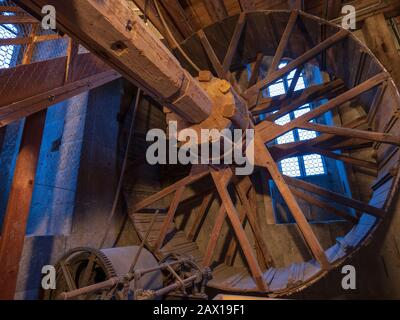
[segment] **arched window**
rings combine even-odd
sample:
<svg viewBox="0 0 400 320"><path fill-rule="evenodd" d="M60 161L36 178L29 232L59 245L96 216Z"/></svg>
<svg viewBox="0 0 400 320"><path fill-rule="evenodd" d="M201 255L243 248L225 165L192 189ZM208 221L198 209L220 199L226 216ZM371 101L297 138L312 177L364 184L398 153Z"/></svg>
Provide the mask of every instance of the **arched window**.
<svg viewBox="0 0 400 320"><path fill-rule="evenodd" d="M5 46L0 46L0 69L7 68L9 68L12 64L14 56L14 52L15 46L11 45L3 45ZM14 25L10 24L6 24L4 25L0 25L0 39L7 39L16 38L17 36L18 31L16 27Z"/></svg>

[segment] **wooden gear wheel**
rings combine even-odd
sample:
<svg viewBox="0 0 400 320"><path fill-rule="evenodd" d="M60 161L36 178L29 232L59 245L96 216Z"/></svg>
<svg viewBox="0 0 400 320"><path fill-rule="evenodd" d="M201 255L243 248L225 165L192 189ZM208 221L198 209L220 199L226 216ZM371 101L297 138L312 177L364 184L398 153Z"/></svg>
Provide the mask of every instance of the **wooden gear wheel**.
<svg viewBox="0 0 400 320"><path fill-rule="evenodd" d="M139 235L143 240L154 214L161 206L159 201L168 199L166 211L160 213L146 244L148 249L160 260L172 253L191 255L199 265L211 268L213 277L207 286L221 290L240 293L256 293L276 296L295 292L312 284L340 264L368 241L386 214L398 184L398 170L400 137L397 110L400 105L399 94L389 74L368 49L348 31L326 21L299 11L266 11L246 12L209 26L184 41L174 52L176 59L148 30L140 19L132 16L128 8L121 3L96 2L87 0L59 1L17 1L32 13L39 13L43 4L55 4L60 29L71 35L103 59L124 76L168 109L167 119L178 119L179 128L224 128L255 129L255 170L252 176L235 176L234 166L206 166L194 165L187 176L135 204L130 210L130 215ZM361 167L369 171L370 199L355 199L306 181L282 175L277 163L290 156L311 153L340 161L349 166ZM296 223L296 237L287 232L280 236L272 237L264 232L265 213L257 199L260 188L255 182L260 174L266 182L272 179ZM306 217L300 201L338 216L348 222L345 234L334 243L327 242ZM362 107L364 115L348 123L329 125L311 121L346 104ZM325 76L326 82L294 92L301 71L308 65L318 66ZM312 130L320 133L316 139L277 145L275 139L294 129ZM307 247L304 260L276 259L276 251L284 255L286 238L291 236L301 246ZM264 89L293 71L297 70L287 93L271 98L261 94ZM192 221L188 226L177 222L176 214L181 204L195 194L201 196L200 205L193 210L185 210L186 214L191 213ZM306 103L321 102L317 107L282 126L274 121ZM352 153L361 149L374 155L374 161L353 157ZM208 218L206 245L200 245L196 239ZM245 82L237 80L250 63L252 67L251 77ZM265 57L270 57L270 65L265 75L260 72ZM234 263L236 250L243 257L243 264ZM216 256L217 249L223 241L227 244L220 255ZM340 209L331 203L354 210L356 214ZM213 201L220 206L216 211L209 210ZM269 225L278 230L274 234L279 235L282 225ZM279 64L285 57L287 65L279 69ZM222 232L227 225L231 232Z"/></svg>

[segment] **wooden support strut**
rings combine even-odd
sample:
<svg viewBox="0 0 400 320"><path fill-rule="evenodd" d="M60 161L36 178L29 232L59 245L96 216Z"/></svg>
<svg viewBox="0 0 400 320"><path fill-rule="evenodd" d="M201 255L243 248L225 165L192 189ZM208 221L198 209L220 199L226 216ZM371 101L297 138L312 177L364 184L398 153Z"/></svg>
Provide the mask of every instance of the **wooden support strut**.
<svg viewBox="0 0 400 320"><path fill-rule="evenodd" d="M268 286L264 281L262 272L254 254L253 248L251 246L244 230L240 221L239 216L227 189L227 181L229 182L227 175L231 176L228 171L224 170L220 172L213 171L211 174L229 219L245 256L254 280L259 290L261 290L264 292L268 290Z"/></svg>
<svg viewBox="0 0 400 320"><path fill-rule="evenodd" d="M112 1L74 0L69 1L49 0L17 0L16 2L33 14L40 15L41 9L44 5L53 5L57 12L57 24L61 30L67 33L87 48L98 55L129 80L155 99L172 110L191 123L198 123L207 119L211 112L212 102L205 91L181 66L179 62L137 15L133 14L125 1ZM79 14L79 19L75 18Z"/></svg>

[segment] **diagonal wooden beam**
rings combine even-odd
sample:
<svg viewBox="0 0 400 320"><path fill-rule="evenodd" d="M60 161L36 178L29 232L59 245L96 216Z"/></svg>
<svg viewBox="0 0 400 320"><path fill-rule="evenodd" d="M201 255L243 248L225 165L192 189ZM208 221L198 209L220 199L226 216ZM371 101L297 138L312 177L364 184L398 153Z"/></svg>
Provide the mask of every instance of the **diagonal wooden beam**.
<svg viewBox="0 0 400 320"><path fill-rule="evenodd" d="M267 78L269 78L278 68L279 64L282 60L284 53L284 52L287 47L290 37L290 36L293 32L294 28L296 25L298 18L298 12L299 11L295 10L290 15L288 22L280 40L279 44L272 61L267 74Z"/></svg>
<svg viewBox="0 0 400 320"><path fill-rule="evenodd" d="M181 200L183 194L186 187L185 184L177 189L170 205L170 206L163 223L159 234L154 244L154 250L157 252L162 246L164 242L169 227L173 221L175 214Z"/></svg>
<svg viewBox="0 0 400 320"><path fill-rule="evenodd" d="M0 24L38 24L39 22L38 20L30 16L26 15L12 15L8 16L0 15Z"/></svg>
<svg viewBox="0 0 400 320"><path fill-rule="evenodd" d="M199 209L196 213L193 223L187 235L189 240L194 241L198 230L200 227L201 222L206 214L207 210L211 203L214 197L214 193L212 192L205 196L201 204Z"/></svg>
<svg viewBox="0 0 400 320"><path fill-rule="evenodd" d="M249 241L240 221L239 216L230 196L228 191L226 183L223 182L227 180L225 177L228 173L225 169L221 172L217 172L215 171L211 173L213 179L226 211L226 212L234 230L236 236L245 256L254 280L259 290L266 291L268 290L268 286L264 281L262 272L260 267L255 256L253 249Z"/></svg>
<svg viewBox="0 0 400 320"><path fill-rule="evenodd" d="M285 94L273 97L260 99L260 104L252 107L252 112L254 116L262 113L277 111L266 118L270 121L273 121L282 116L292 111L305 104L320 100L324 98L329 99L335 97L345 89L343 81L339 79L318 85L314 85L304 89L295 92L289 97Z"/></svg>
<svg viewBox="0 0 400 320"><path fill-rule="evenodd" d="M240 14L240 15L236 25L225 57L222 66L223 70L225 74L229 72L230 67L231 67L234 56L236 54L239 43L239 41L243 32L244 27L245 27L247 16L245 13Z"/></svg>
<svg viewBox="0 0 400 320"><path fill-rule="evenodd" d="M330 269L330 265L323 249L321 245L307 220L302 211L295 198L278 167L262 140L257 131L255 132L255 150L256 164L267 169L291 212L305 240L314 256L320 264L322 269L326 270Z"/></svg>
<svg viewBox="0 0 400 320"><path fill-rule="evenodd" d="M366 212L373 215L378 218L383 218L385 214L384 210L377 208L358 200L348 198L340 194L326 189L307 182L302 180L293 178L291 177L285 176L285 180L287 184L294 187L299 188L312 193L317 194L323 197L334 201L338 203L355 209L362 212Z"/></svg>
<svg viewBox="0 0 400 320"><path fill-rule="evenodd" d="M378 74L359 85L332 99L326 103L295 119L284 126L281 126L274 123L265 121L257 125L257 130L261 135L264 142L267 142L272 140L287 132L300 127L313 119L318 117L336 107L348 102L365 92L379 85L383 82L387 80L388 76L387 72L385 72Z"/></svg>
<svg viewBox="0 0 400 320"><path fill-rule="evenodd" d="M43 61L0 70L0 126L4 126L12 122L47 108L57 103L119 78L120 76L116 71L112 70L100 60L92 54L83 54L78 56L75 64L72 69L74 70L74 75L70 82L65 83L65 73L66 57ZM32 80L34 76L35 81Z"/></svg>
<svg viewBox="0 0 400 320"><path fill-rule="evenodd" d="M5 39L0 39L0 46L17 45L25 45L31 42L32 41L35 43L47 41L58 40L63 38L58 34L50 34L48 35L37 35L32 38L28 37L11 38Z"/></svg>
<svg viewBox="0 0 400 320"><path fill-rule="evenodd" d="M161 199L180 188L184 186L186 186L199 180L209 174L208 170L204 170L204 171L194 174L192 174L186 177L167 187L155 194L148 197L140 202L134 207L133 212L139 212L140 210Z"/></svg>
<svg viewBox="0 0 400 320"><path fill-rule="evenodd" d="M265 265L268 267L273 267L273 262L272 257L269 251L265 242L260 228L257 219L257 215L255 210L253 210L242 184L238 184L236 187L237 192L242 203L244 207L245 213L247 217L251 227L253 231L254 237L262 254L265 261ZM249 176L243 179L250 180Z"/></svg>
<svg viewBox="0 0 400 320"><path fill-rule="evenodd" d="M299 128L332 134L347 136L352 138L356 138L368 140L385 143L389 144L400 145L400 137L392 134L360 130L341 127L332 126L324 125L316 123L305 123L301 125L300 124Z"/></svg>
<svg viewBox="0 0 400 320"><path fill-rule="evenodd" d="M214 225L208 242L204 257L202 263L203 267L210 267L217 243L217 242L221 232L223 224L224 224L226 216L226 211L223 201L220 206L220 208L214 221Z"/></svg>
<svg viewBox="0 0 400 320"><path fill-rule="evenodd" d="M68 34L101 58L108 64L126 78L156 100L178 114L190 123L198 123L205 120L211 113L212 102L206 92L194 78L182 67L178 61L159 39L145 24L140 17L132 12L126 1L120 1L72 0L68 1L54 0L15 0L33 15L40 15L43 5L53 5L57 12L57 25L60 30Z"/></svg>
<svg viewBox="0 0 400 320"><path fill-rule="evenodd" d="M261 64L262 64L264 56L262 53L258 53L256 57L256 60L252 69L250 79L248 85L248 87L250 87L254 85L258 80L260 73Z"/></svg>
<svg viewBox="0 0 400 320"><path fill-rule="evenodd" d="M216 73L217 77L221 78L222 79L226 78L226 74L222 65L217 56L206 35L202 29L197 32L202 45L205 50L208 57Z"/></svg>
<svg viewBox="0 0 400 320"><path fill-rule="evenodd" d="M339 217L340 217L352 223L353 224L357 224L359 220L358 218L346 212L339 210L333 206L330 205L324 201L322 201L314 196L312 196L306 193L294 188L290 188L293 194L297 197L304 200L305 201L312 205L328 211Z"/></svg>
<svg viewBox="0 0 400 320"><path fill-rule="evenodd" d="M335 34L319 44L291 62L283 68L273 72L263 80L260 81L245 91L245 95L249 100L253 96L258 96L259 91L291 72L293 70L299 67L309 61L322 52L348 37L350 33L346 30L340 30Z"/></svg>

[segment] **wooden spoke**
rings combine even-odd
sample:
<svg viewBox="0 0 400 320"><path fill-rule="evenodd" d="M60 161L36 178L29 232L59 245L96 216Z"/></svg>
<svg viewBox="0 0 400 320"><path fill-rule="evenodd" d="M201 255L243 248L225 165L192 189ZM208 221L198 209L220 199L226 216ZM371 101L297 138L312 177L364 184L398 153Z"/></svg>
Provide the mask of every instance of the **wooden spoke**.
<svg viewBox="0 0 400 320"><path fill-rule="evenodd" d="M251 75L248 86L249 87L253 86L258 80L260 72L261 65L263 60L264 56L262 53L258 53L253 67L251 73Z"/></svg>
<svg viewBox="0 0 400 320"><path fill-rule="evenodd" d="M355 209L362 212L366 212L373 215L378 218L382 218L385 214L384 210L377 208L358 200L348 198L340 194L301 180L285 176L285 181L290 185L321 196L328 199L332 200L338 203Z"/></svg>
<svg viewBox="0 0 400 320"><path fill-rule="evenodd" d="M295 196L304 200L310 204L318 207L324 210L326 210L332 213L337 216L342 218L354 224L358 223L359 219L348 213L340 210L317 198L294 188L290 188L292 192Z"/></svg>
<svg viewBox="0 0 400 320"><path fill-rule="evenodd" d="M241 247L245 256L254 280L259 290L267 291L267 286L264 281L261 269L257 261L252 248L247 237L240 221L239 216L227 189L226 178L224 178L227 174L226 169L222 172L212 172L212 176L218 192L225 207L228 216Z"/></svg>
<svg viewBox="0 0 400 320"><path fill-rule="evenodd" d="M286 94L287 98L290 98L293 94L297 85L299 79L303 70L302 66L301 68L300 66L296 71L292 80L289 88Z"/></svg>
<svg viewBox="0 0 400 320"><path fill-rule="evenodd" d="M326 270L330 269L330 265L323 249L302 211L289 187L285 182L285 179L281 173L271 155L256 131L255 144L256 163L262 167L266 168L269 172L293 216L305 240L314 256L320 264L322 269Z"/></svg>
<svg viewBox="0 0 400 320"><path fill-rule="evenodd" d="M282 59L290 37L297 22L298 18L298 10L293 10L289 18L289 20L285 29L282 36L277 49L274 56L270 67L267 74L267 78L271 76L278 68L279 64L280 63Z"/></svg>
<svg viewBox="0 0 400 320"><path fill-rule="evenodd" d="M96 255L93 253L89 256L88 263L85 269L84 273L80 286L81 287L87 286L89 283L90 278L96 258Z"/></svg>
<svg viewBox="0 0 400 320"><path fill-rule="evenodd" d="M60 261L60 265L64 276L65 281L66 281L69 291L76 290L77 288L74 280L69 269L68 265L67 265L62 261Z"/></svg>
<svg viewBox="0 0 400 320"><path fill-rule="evenodd" d="M344 162L348 164L360 167L363 167L376 170L378 166L375 162L359 159L358 159L348 156L319 148L315 147L305 147L305 151L307 151L310 153L315 153L326 157Z"/></svg>
<svg viewBox="0 0 400 320"><path fill-rule="evenodd" d="M184 186L188 185L197 181L209 174L208 170L205 170L198 173L192 174L167 187L155 194L150 196L144 200L140 202L134 207L133 212L137 212L142 209L159 200L163 198L169 194L175 191Z"/></svg>
<svg viewBox="0 0 400 320"><path fill-rule="evenodd" d="M335 34L308 51L301 56L297 58L281 69L273 72L263 80L260 81L245 91L245 95L249 98L253 96L257 96L259 91L276 81L307 62L312 59L323 51L329 48L348 37L349 33L347 30L341 30Z"/></svg>
<svg viewBox="0 0 400 320"><path fill-rule="evenodd" d="M196 235L202 221L207 211L207 210L211 203L214 197L214 193L210 193L205 197L204 198L196 215L190 230L188 233L188 239L191 240L195 240Z"/></svg>
<svg viewBox="0 0 400 320"><path fill-rule="evenodd" d="M342 80L338 79L324 84L312 86L295 92L289 97L285 94L271 98L266 98L260 99L260 104L252 109L252 114L255 115L263 113L277 111L273 114L269 115L266 119L269 121L273 121L305 104L317 101L323 99L331 99L342 93L344 89L344 84Z"/></svg>
<svg viewBox="0 0 400 320"><path fill-rule="evenodd" d="M217 216L214 222L214 226L208 242L207 248L204 256L202 264L204 267L208 267L211 265L213 256L215 251L215 246L216 248L218 238L219 238L222 227L225 221L226 215L226 209L224 205L224 203L222 203L219 210L217 214Z"/></svg>
<svg viewBox="0 0 400 320"><path fill-rule="evenodd" d="M370 108L367 117L367 121L369 125L371 125L376 113L380 103L383 95L387 87L387 83L385 81L384 83L380 85L377 89L377 92L376 92Z"/></svg>
<svg viewBox="0 0 400 320"><path fill-rule="evenodd" d="M158 237L156 241L155 242L154 247L155 251L158 251L162 246L168 230L170 225L173 221L175 214L181 200L184 191L186 186L184 185L179 187L176 191L168 211L163 223Z"/></svg>
<svg viewBox="0 0 400 320"><path fill-rule="evenodd" d="M203 30L199 30L197 33L202 44L203 48L204 48L211 63L215 71L217 76L222 79L225 79L226 75L226 74L223 67L220 62L206 35Z"/></svg>
<svg viewBox="0 0 400 320"><path fill-rule="evenodd" d="M320 116L334 108L343 104L355 98L361 94L375 87L388 79L386 73L381 73L367 80L356 87L349 90L335 98L303 115L295 119L289 123L283 126L268 122L263 122L257 125L257 129L260 133L264 142L268 142L293 129L301 127L309 121Z"/></svg>
<svg viewBox="0 0 400 320"><path fill-rule="evenodd" d="M262 254L264 258L267 267L271 267L273 264L272 257L268 250L257 221L257 214L255 210L253 210L242 184L241 186L239 183L236 188L237 192L242 203L244 207L244 210L254 234L255 239ZM250 178L246 176L245 180L250 180Z"/></svg>
<svg viewBox="0 0 400 320"><path fill-rule="evenodd" d="M400 145L400 137L385 133L374 132L347 128L331 126L314 123L305 123L298 127L304 129L311 130L326 133L346 136L356 138L368 140L385 143L389 144Z"/></svg>
<svg viewBox="0 0 400 320"><path fill-rule="evenodd" d="M246 19L247 15L243 12L239 17L238 21L234 30L234 32L225 57L223 63L222 67L225 74L227 74L228 73L239 44L239 41L243 32L244 27L246 23Z"/></svg>

